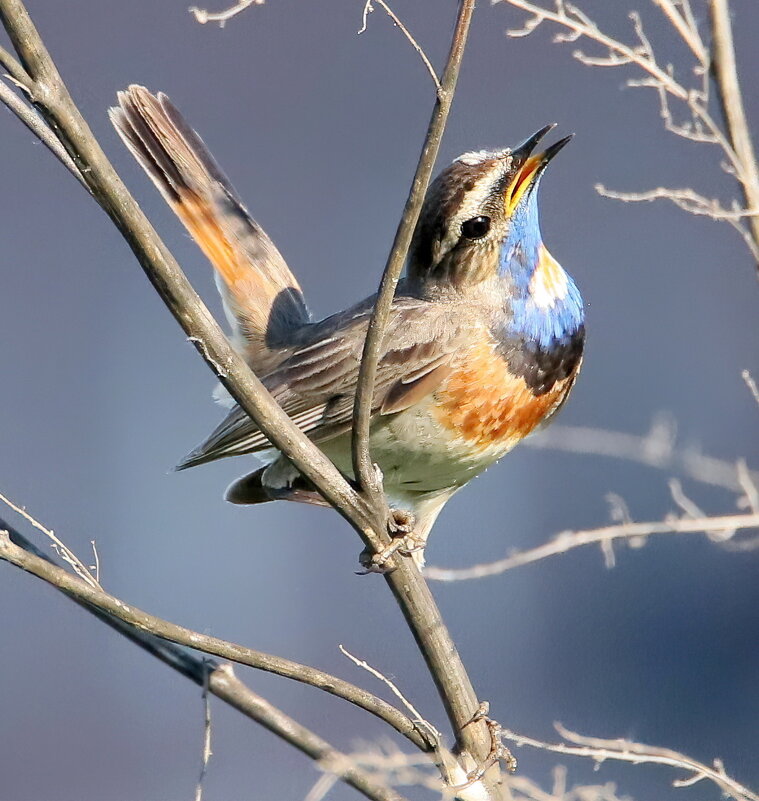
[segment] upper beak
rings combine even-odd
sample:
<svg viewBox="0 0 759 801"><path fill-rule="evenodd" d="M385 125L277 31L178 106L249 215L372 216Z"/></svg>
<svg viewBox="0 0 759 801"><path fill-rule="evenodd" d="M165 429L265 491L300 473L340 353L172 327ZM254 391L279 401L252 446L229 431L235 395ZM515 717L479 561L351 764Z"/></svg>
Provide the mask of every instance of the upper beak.
<svg viewBox="0 0 759 801"><path fill-rule="evenodd" d="M523 196L535 183L547 165L560 150L573 138L573 134L563 138L547 148L543 152L532 156L532 152L541 139L556 126L551 124L542 128L530 137L521 145L512 151L512 165L517 169L506 190L506 201L507 213L511 213L516 207Z"/></svg>

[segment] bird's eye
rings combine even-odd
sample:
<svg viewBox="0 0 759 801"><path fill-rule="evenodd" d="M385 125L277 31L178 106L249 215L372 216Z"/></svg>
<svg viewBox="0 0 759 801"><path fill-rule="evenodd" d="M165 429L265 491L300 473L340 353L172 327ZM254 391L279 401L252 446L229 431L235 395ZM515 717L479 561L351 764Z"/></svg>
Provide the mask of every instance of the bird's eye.
<svg viewBox="0 0 759 801"><path fill-rule="evenodd" d="M462 236L468 239L478 239L484 237L490 231L491 221L490 217L484 216L478 216L463 222L461 230Z"/></svg>

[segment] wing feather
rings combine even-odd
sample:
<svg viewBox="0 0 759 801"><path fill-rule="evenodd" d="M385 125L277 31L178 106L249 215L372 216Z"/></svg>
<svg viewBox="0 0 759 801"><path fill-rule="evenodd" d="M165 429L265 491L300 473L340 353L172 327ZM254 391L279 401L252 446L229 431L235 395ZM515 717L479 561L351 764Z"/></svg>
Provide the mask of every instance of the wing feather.
<svg viewBox="0 0 759 801"><path fill-rule="evenodd" d="M300 429L316 442L327 440L349 429L352 421L353 406L363 344L371 308L371 298L360 313L352 310L307 328L304 340L285 361L261 380ZM452 364L460 353L464 339L463 324L454 324L439 306L414 299L397 298L386 340L388 344L378 367L373 404L374 413L386 415L396 413L413 405L435 390L450 372ZM209 437L180 463L178 470L221 458L264 450L271 447L271 443L239 406L235 406Z"/></svg>

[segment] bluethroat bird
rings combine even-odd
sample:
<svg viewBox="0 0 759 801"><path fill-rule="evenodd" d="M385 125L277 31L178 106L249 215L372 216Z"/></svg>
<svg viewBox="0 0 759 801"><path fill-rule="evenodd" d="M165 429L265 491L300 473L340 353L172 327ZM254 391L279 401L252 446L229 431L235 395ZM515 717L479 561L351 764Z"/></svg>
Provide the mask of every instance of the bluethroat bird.
<svg viewBox="0 0 759 801"><path fill-rule="evenodd" d="M428 191L409 254L405 278L399 283L382 349L372 406L371 455L381 468L390 505L413 513L416 562L436 517L453 494L556 413L567 398L581 365L584 337L584 308L576 285L543 245L538 219L537 190L546 166L571 137L566 137L534 156L536 145L553 126L545 126L517 148L465 153L440 173ZM292 420L350 477L352 473L350 449L353 403L362 350L374 296L318 322L312 322L297 281L272 241L254 220L204 144L167 97L133 85L118 96L119 107L111 109L111 119L125 143L213 265L236 347ZM265 464L230 485L225 498L234 504L254 504L278 499L323 504L323 499L270 443L244 411L227 399L231 410L206 440L179 463L180 470L225 457L256 453Z"/></svg>

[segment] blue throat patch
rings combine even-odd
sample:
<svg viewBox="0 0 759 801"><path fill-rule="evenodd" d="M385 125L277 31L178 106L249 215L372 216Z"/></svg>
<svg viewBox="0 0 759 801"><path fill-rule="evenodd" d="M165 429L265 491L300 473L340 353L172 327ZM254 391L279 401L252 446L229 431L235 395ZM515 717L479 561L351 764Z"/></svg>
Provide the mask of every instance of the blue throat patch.
<svg viewBox="0 0 759 801"><path fill-rule="evenodd" d="M512 217L509 235L503 243L499 258L499 274L513 285L514 293L511 303L513 316L508 325L506 333L534 343L543 350L565 343L582 327L584 320L584 311L580 293L571 277L567 275L566 294L549 307L542 307L536 303L530 291L530 282L539 264L542 239L539 225L536 184L530 189L527 197L520 202Z"/></svg>

